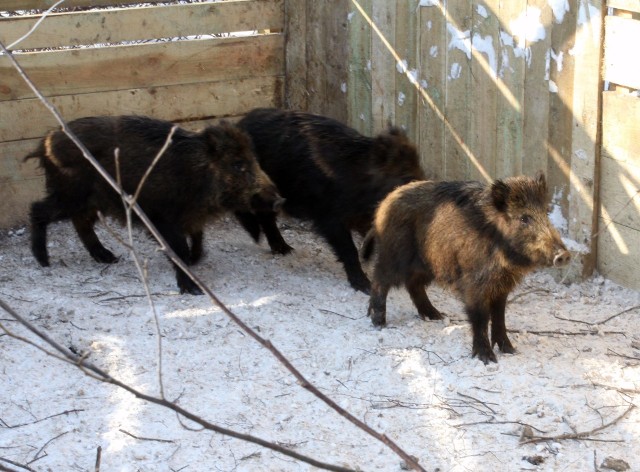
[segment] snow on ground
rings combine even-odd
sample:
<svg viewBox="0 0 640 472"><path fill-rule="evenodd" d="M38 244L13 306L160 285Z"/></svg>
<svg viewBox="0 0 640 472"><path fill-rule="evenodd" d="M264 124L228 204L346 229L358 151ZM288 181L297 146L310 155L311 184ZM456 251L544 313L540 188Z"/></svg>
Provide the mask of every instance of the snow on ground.
<svg viewBox="0 0 640 472"><path fill-rule="evenodd" d="M387 329L375 330L366 316L368 297L352 290L328 246L302 223L283 219L284 236L297 251L288 257L270 255L266 243L256 246L231 218L212 223L206 234L206 255L195 271L239 317L279 348L304 375L341 406L400 445L430 471L598 471L607 457L627 462L631 470L640 471L640 410L636 408L619 421L583 440L551 440L533 444L520 444L522 435L554 436L592 430L616 419L639 399L640 380L640 334L637 330L640 309L631 310L604 323L598 323L640 303L640 295L599 277L578 285L560 285L549 272L532 274L514 293L507 310L507 324L517 355L498 354L499 363L486 366L470 357L471 335L459 302L448 293L432 287L429 292L434 305L450 316L445 321L425 322L418 319L406 292L398 290L389 295ZM99 382L24 343L1 334L0 345L0 465L22 471L94 471L98 446L102 447L101 471L302 471L314 468L253 444L203 431L166 409L140 401L116 387ZM135 232L139 249L148 259L150 286L160 318L164 390L168 399L218 425L272 441L319 460L362 470L400 471L402 461L391 450L352 425L304 389L273 357L202 296L177 295L173 269L142 232ZM40 268L30 254L27 230L0 234L0 298L64 345L89 354L89 360L145 393L158 395L156 327L134 267L122 246L103 230L99 233L106 245L123 257L116 265L94 263L67 222L50 227L51 268ZM0 323L17 334L34 339L3 311Z"/></svg>

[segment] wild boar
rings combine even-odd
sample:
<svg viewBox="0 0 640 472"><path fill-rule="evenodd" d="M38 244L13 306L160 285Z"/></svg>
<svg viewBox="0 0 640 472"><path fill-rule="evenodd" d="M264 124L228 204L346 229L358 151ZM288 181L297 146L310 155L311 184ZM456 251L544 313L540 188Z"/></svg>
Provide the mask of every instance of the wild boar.
<svg viewBox="0 0 640 472"><path fill-rule="evenodd" d="M373 138L364 136L353 129L333 119L304 112L273 109L257 109L250 112L237 124L252 137L259 163L276 185L280 193L286 200L283 210L294 217L312 221L316 230L330 245L345 268L349 282L354 289L369 293L370 283L362 269L351 231L356 231L364 235L371 226L376 205L393 189L408 182L425 178L416 149L402 130L392 127ZM259 215L239 212L235 214L245 228L257 241L263 231L273 252L287 255L292 249L282 237L276 224L276 213L263 212Z"/></svg>
<svg viewBox="0 0 640 472"><path fill-rule="evenodd" d="M491 185L474 182L413 182L397 189L386 197L377 210L373 227L363 242L363 258L369 259L375 246L378 254L375 264L368 313L375 327L386 324L386 297L390 288L404 284L421 318L439 319L443 316L430 302L424 288L432 282L450 288L461 298L472 327L473 337L472 356L476 356L485 363L497 361L492 348L496 343L502 352L511 353L516 352L506 333L505 310L508 295L527 273L540 266L564 266L570 261L570 254L547 216L548 192L544 175L541 171L533 178L522 176L493 181ZM488 327L491 320L491 342L488 336Z"/></svg>
<svg viewBox="0 0 640 472"><path fill-rule="evenodd" d="M176 254L187 264L195 263L201 256L203 228L208 219L221 215L225 211L253 211L257 202L262 210L276 211L282 200L273 184L257 163L249 136L234 125L223 122L216 126L210 126L197 133L177 128L168 147L150 173L142 188L137 202ZM61 129L50 133L42 140L37 150L24 159L37 158L44 169L46 181L46 198L33 203L30 210L32 252L41 266L48 266L47 227L52 222L70 219L80 239L93 258L98 262L113 263L118 258L101 244L93 228L99 213L124 218L125 209L121 196L107 183ZM164 144L173 126L170 122L141 116L84 117L69 123L69 127L110 175L119 180L125 192L133 196L145 173ZM201 294L199 287L176 265L177 283L181 293ZM116 171L115 149L119 149L119 163ZM190 249L187 240L187 235L192 240Z"/></svg>

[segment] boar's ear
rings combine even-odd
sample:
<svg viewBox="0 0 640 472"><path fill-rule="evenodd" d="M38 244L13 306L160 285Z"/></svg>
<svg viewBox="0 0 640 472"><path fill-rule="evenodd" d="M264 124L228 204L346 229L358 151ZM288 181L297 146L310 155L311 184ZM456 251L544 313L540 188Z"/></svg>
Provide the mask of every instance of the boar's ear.
<svg viewBox="0 0 640 472"><path fill-rule="evenodd" d="M539 170L537 172L535 176L535 180L540 189L542 194L546 194L547 192L547 187L545 175L543 171Z"/></svg>
<svg viewBox="0 0 640 472"><path fill-rule="evenodd" d="M498 211L502 212L506 211L510 192L510 188L504 181L500 180L495 180L491 186L491 194L492 202L494 206Z"/></svg>

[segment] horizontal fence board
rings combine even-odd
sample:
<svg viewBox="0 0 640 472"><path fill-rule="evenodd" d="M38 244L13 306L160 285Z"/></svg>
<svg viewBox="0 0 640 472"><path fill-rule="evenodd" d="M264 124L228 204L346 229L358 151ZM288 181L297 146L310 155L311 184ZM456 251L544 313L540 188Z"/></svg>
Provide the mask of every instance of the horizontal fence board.
<svg viewBox="0 0 640 472"><path fill-rule="evenodd" d="M598 270L600 274L612 280L629 288L640 290L640 275L638 271L638 261L640 261L640 231L615 223L611 223L598 238ZM600 219L600 227L605 228L606 222Z"/></svg>
<svg viewBox="0 0 640 472"><path fill-rule="evenodd" d="M283 97L283 77L258 77L231 81L133 89L107 92L51 97L50 100L68 121L85 116L130 114L147 115L166 120L191 120L205 117L239 115L257 107L277 107L282 105ZM57 127L57 121L37 98L21 100L0 102L0 141L6 141L40 137L44 136L48 130Z"/></svg>
<svg viewBox="0 0 640 472"><path fill-rule="evenodd" d="M282 35L273 34L251 37L145 44L100 48L93 48L15 55L32 80L44 95L61 95L202 82L248 77L280 75L284 74L284 55ZM0 57L0 100L11 100L35 97L33 93L13 68L6 57Z"/></svg>
<svg viewBox="0 0 640 472"><path fill-rule="evenodd" d="M640 12L640 1L636 0L607 0L607 6L613 8L625 10L635 12Z"/></svg>
<svg viewBox="0 0 640 472"><path fill-rule="evenodd" d="M47 10L55 4L58 0L2 0L0 3L0 11L33 10ZM77 7L103 7L127 5L131 5L141 3L140 0L66 0L55 9L65 9ZM147 1L146 3L160 3L157 1Z"/></svg>
<svg viewBox="0 0 640 472"><path fill-rule="evenodd" d="M262 0L260 1L230 1L226 2L171 5L58 14L50 15L23 41L16 45L13 49L30 49L123 42L129 41L217 34L221 33L270 29L282 29L284 24L283 0ZM26 34L41 16L9 17L0 20L0 41L7 45Z"/></svg>
<svg viewBox="0 0 640 472"><path fill-rule="evenodd" d="M611 16L605 17L605 41L604 64L604 79L617 84L632 88L640 89L640 63L637 56L637 45L640 44L640 21L634 19Z"/></svg>

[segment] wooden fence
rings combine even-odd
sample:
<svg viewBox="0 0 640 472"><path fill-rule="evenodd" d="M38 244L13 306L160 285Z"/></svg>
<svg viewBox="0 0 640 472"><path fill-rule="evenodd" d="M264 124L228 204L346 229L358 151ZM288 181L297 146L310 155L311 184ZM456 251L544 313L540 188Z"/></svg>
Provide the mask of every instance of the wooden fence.
<svg viewBox="0 0 640 472"><path fill-rule="evenodd" d="M126 5L140 2L117 0L66 0L63 5L71 9L51 13L31 35L14 47L16 58L36 85L52 102L67 121L89 115L141 114L174 121L189 122L185 126L200 127L204 120L228 116L238 116L257 106L282 106L284 98L284 2L280 0L248 0L135 7ZM21 159L36 146L36 141L58 124L12 67L6 57L0 57L0 228L25 222L30 202L42 194L44 187L41 172L32 163L24 164ZM28 32L40 15L5 16L0 19L0 40L7 46ZM49 0L4 0L0 5L3 10L47 8L56 2ZM119 4L109 9L89 10L72 7Z"/></svg>

